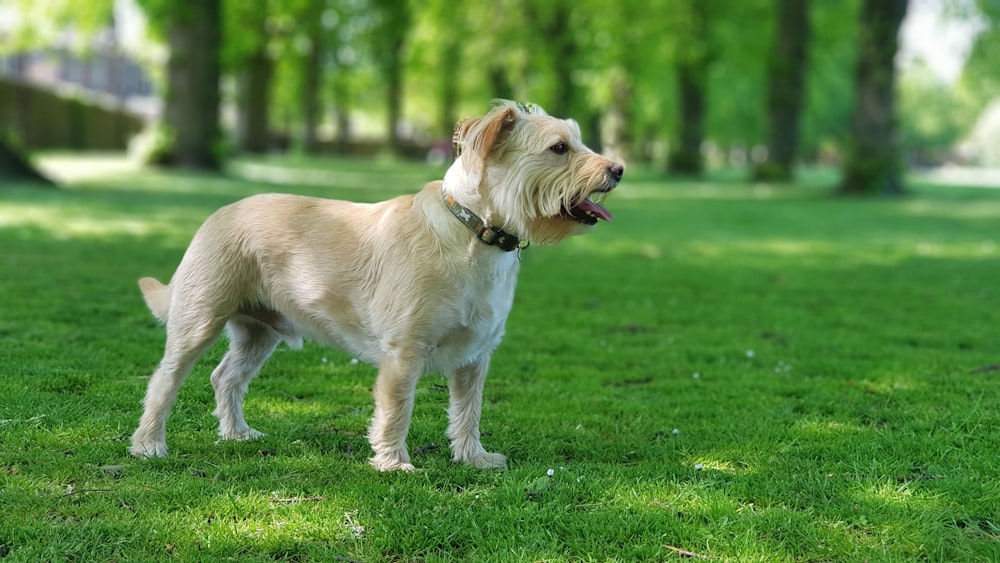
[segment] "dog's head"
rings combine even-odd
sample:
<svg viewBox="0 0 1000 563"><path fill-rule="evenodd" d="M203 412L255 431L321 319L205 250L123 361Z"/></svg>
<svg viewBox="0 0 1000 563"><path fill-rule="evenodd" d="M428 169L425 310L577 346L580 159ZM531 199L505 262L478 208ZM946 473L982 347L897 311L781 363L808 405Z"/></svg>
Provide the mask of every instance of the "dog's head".
<svg viewBox="0 0 1000 563"><path fill-rule="evenodd" d="M456 150L460 154L444 178L451 194L461 203L479 210L488 223L498 226L534 243L554 243L568 236L585 232L602 220L610 221L613 216L600 204L606 195L618 185L624 170L623 166L597 154L583 144L579 127L575 121L550 117L540 107L502 100L485 116L465 119L456 126L455 136Z"/></svg>

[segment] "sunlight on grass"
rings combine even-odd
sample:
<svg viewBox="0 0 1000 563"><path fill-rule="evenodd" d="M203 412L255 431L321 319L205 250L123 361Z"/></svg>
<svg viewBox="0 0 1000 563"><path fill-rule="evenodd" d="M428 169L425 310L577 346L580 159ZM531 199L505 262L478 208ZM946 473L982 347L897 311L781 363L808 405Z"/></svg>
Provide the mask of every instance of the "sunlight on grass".
<svg viewBox="0 0 1000 563"><path fill-rule="evenodd" d="M756 200L760 201L773 199L802 198L804 193L772 187L766 184L729 184L689 181L665 184L661 180L653 183L626 182L608 198L612 202L617 199L632 201L659 201L692 199L709 200Z"/></svg>
<svg viewBox="0 0 1000 563"><path fill-rule="evenodd" d="M858 436L868 430L853 422L845 422L826 420L813 420L805 419L796 422L793 427L806 437L822 439L836 437L842 437L850 435Z"/></svg>
<svg viewBox="0 0 1000 563"><path fill-rule="evenodd" d="M73 153L44 153L37 158L39 168L47 175L61 183L72 183L102 178L116 177L125 174L134 174L142 170L142 164L124 153L91 153L87 154Z"/></svg>
<svg viewBox="0 0 1000 563"><path fill-rule="evenodd" d="M164 236L189 238L192 232L190 226L177 220L173 214L158 213L154 216L96 215L83 206L61 205L55 209L51 204L29 204L7 202L0 210L0 228L16 230L36 229L51 234L56 240L66 240L78 238L103 239L124 236Z"/></svg>
<svg viewBox="0 0 1000 563"><path fill-rule="evenodd" d="M0 228L9 228L13 229L26 228L40 229L51 234L58 239L66 240L71 238L84 237L100 238L117 235L148 235L172 230L169 223L153 221L148 218L99 218L70 213L65 210L54 212L51 206L9 203L0 208Z"/></svg>
<svg viewBox="0 0 1000 563"><path fill-rule="evenodd" d="M264 158L234 175L130 171L105 161L112 176L100 178L57 156L53 162L76 181L52 191L17 185L0 195L0 265L15 275L0 276L0 394L9 399L0 419L0 472L12 486L0 488L0 551L17 560L493 560L680 560L671 546L721 561L993 561L998 560L997 353L1000 191L921 187L910 197L891 201L842 200L821 195L821 179L781 188L716 177L704 185L635 170L608 201L616 220L554 247L525 250L515 309L486 386L482 429L486 446L509 455L510 469L488 473L450 461L446 380L435 375L419 382L409 443L418 473L381 475L367 465L374 369L312 342L292 353L282 346L252 385L246 404L248 423L268 435L252 442L217 442L210 373L226 351L222 338L195 368L168 423L169 457L137 461L126 454L149 375L163 351L164 331L144 306L133 281L139 274L170 275L197 226L218 207L250 194L274 190L367 201L414 190L441 171L414 163Z"/></svg>
<svg viewBox="0 0 1000 563"><path fill-rule="evenodd" d="M914 508L914 504L923 504L919 498L915 495L909 483L893 482L867 483L854 488L850 494L856 501L868 504L874 504L880 507L901 507Z"/></svg>
<svg viewBox="0 0 1000 563"><path fill-rule="evenodd" d="M268 415L284 416L307 417L312 417L321 416L329 414L331 410L329 405L313 401L303 400L297 400L289 398L284 400L252 400L253 411L263 411Z"/></svg>
<svg viewBox="0 0 1000 563"><path fill-rule="evenodd" d="M603 240L581 237L565 242L564 246L578 249L586 253L611 257L632 255L654 260L665 258L682 261L726 260L733 264L757 264L774 268L777 272L783 262L798 268L805 266L822 266L835 263L841 266L894 266L916 257L947 259L989 258L1000 256L1000 248L993 240L967 241L913 241L911 237L901 237L895 240L888 237L859 244L849 240L841 243L825 240L756 238L745 241L723 240L681 240L659 244L654 240L648 240L616 237Z"/></svg>
<svg viewBox="0 0 1000 563"><path fill-rule="evenodd" d="M731 475L748 473L749 469L744 465L741 467L729 460L713 459L711 458L700 457L688 459L688 465L698 472L718 472Z"/></svg>
<svg viewBox="0 0 1000 563"><path fill-rule="evenodd" d="M961 258L990 257L1000 254L996 243L992 240L987 239L980 242L958 243L943 243L924 241L917 242L913 249L913 254L924 257L947 258Z"/></svg>
<svg viewBox="0 0 1000 563"><path fill-rule="evenodd" d="M970 205L962 203L920 200L913 200L900 202L900 211L909 215L925 217L936 217L966 220L975 220L980 219L995 220L1000 214L1000 203L984 201L974 205Z"/></svg>
<svg viewBox="0 0 1000 563"><path fill-rule="evenodd" d="M313 541L336 542L361 539L367 531L356 511L356 504L346 495L337 495L327 491L320 495L278 485L273 491L237 490L202 503L181 516L194 528L193 540L210 548L220 541L237 552L245 550L281 553L281 549L292 549L296 544ZM196 545L178 545L170 548L190 549ZM341 514L340 521L331 515Z"/></svg>

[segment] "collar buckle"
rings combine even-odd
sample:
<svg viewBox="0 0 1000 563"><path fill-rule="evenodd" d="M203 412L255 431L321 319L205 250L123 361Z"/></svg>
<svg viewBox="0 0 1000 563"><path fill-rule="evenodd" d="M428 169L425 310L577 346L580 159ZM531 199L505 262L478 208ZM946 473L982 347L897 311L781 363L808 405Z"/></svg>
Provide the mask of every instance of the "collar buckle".
<svg viewBox="0 0 1000 563"><path fill-rule="evenodd" d="M504 231L498 227L490 226L484 226L478 234L478 238L484 242L490 245L496 246L502 250L509 251L519 248L521 243L519 238Z"/></svg>

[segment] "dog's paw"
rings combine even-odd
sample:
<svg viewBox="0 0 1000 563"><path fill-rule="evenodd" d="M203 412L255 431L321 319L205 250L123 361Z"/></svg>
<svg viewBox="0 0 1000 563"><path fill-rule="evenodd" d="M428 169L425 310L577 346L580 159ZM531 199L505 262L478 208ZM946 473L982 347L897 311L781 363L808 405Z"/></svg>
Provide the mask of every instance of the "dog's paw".
<svg viewBox="0 0 1000 563"><path fill-rule="evenodd" d="M411 472L415 471L415 468L412 464L397 457L377 455L369 459L369 464L380 472L396 471Z"/></svg>
<svg viewBox="0 0 1000 563"><path fill-rule="evenodd" d="M167 454L167 446L165 442L134 442L129 449L129 453L133 456L139 458L144 458L165 457Z"/></svg>
<svg viewBox="0 0 1000 563"><path fill-rule="evenodd" d="M506 458L503 454L497 453L484 452L473 457L467 460L467 462L475 467L483 469L505 469L507 466L507 462Z"/></svg>

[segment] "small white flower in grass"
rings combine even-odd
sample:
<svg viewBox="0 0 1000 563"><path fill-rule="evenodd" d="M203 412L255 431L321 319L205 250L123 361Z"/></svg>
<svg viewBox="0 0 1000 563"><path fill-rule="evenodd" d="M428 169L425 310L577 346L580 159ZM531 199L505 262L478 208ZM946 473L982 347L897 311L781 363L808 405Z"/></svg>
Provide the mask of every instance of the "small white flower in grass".
<svg viewBox="0 0 1000 563"><path fill-rule="evenodd" d="M322 357L321 359L321 363L327 363L328 361L326 357Z"/></svg>
<svg viewBox="0 0 1000 563"><path fill-rule="evenodd" d="M699 379L700 377L700 373L696 372L692 375L693 379Z"/></svg>
<svg viewBox="0 0 1000 563"><path fill-rule="evenodd" d="M546 471L547 476L551 477L553 476L555 472L554 469L551 468Z"/></svg>
<svg viewBox="0 0 1000 563"><path fill-rule="evenodd" d="M695 470L700 471L704 469L704 465L700 463L699 463L694 466L694 468Z"/></svg>
<svg viewBox="0 0 1000 563"><path fill-rule="evenodd" d="M352 358L349 363L351 365L357 365L359 362L360 361L356 358Z"/></svg>
<svg viewBox="0 0 1000 563"><path fill-rule="evenodd" d="M680 428L675 428L672 430L672 434L674 435L678 435L682 432L678 429Z"/></svg>
<svg viewBox="0 0 1000 563"><path fill-rule="evenodd" d="M745 354L748 359L753 359L755 355L755 354L754 350L747 350Z"/></svg>

